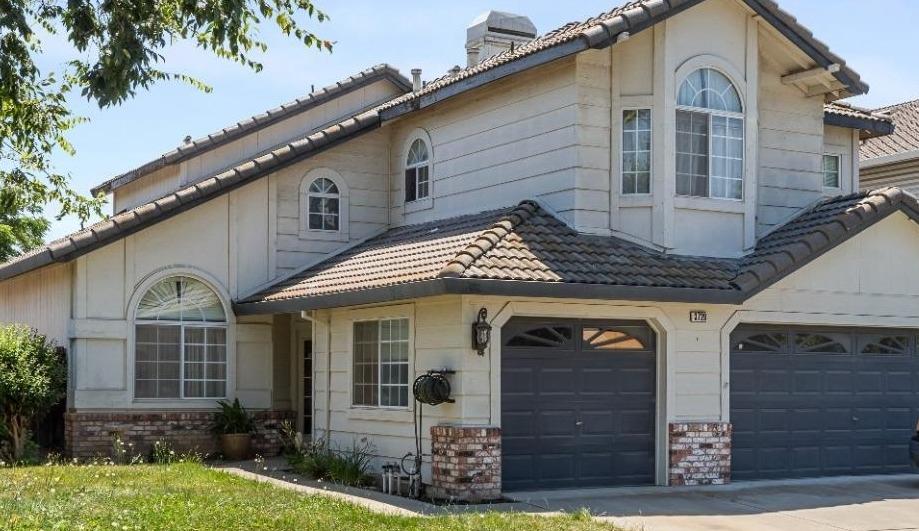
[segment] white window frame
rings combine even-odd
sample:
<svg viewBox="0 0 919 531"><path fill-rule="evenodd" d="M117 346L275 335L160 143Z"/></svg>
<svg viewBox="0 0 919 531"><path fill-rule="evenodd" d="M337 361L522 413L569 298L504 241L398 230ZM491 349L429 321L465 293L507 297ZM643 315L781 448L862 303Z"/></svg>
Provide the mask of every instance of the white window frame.
<svg viewBox="0 0 919 531"><path fill-rule="evenodd" d="M619 145L620 158L619 162L620 184L620 193L622 196L635 197L644 197L653 195L654 187L653 183L654 171L654 114L652 106L625 106L621 107ZM648 132L650 136L651 142L649 150L649 183L648 192L626 192L624 187L625 169L625 159L624 140L625 128L624 114L629 111L647 111L649 114L649 127Z"/></svg>
<svg viewBox="0 0 919 531"><path fill-rule="evenodd" d="M352 409L376 410L409 411L413 402L412 388L413 374L413 360L412 347L413 343L412 320L406 316L383 316L376 318L363 318L350 321L350 343L351 357L349 369L350 375L350 399ZM407 371L407 380L405 385L407 393L407 402L405 406L380 405L383 384L382 377L383 363L380 358L381 350L380 346L384 343L378 327L377 352L377 383L377 400L375 405L355 403L354 389L356 376L354 372L354 346L355 342L354 331L357 324L374 322L379 327L385 321L406 321L407 335L405 340L407 351L406 361L394 364L390 362L386 365L406 365ZM401 387L402 384L385 384L390 387ZM402 342L402 340L396 341L390 341L390 343Z"/></svg>
<svg viewBox="0 0 919 531"><path fill-rule="evenodd" d="M232 391L235 387L235 333L233 315L227 303L228 294L215 279L199 271L175 267L165 269L150 276L137 286L130 302L128 316L130 324L128 339L130 358L128 385L133 402L144 403L173 404L177 407L193 403L195 408L202 402L213 402L234 397ZM137 329L139 325L179 326L180 330L179 383L179 397L136 397L137 365ZM162 281L175 277L187 277L202 283L214 293L224 312L224 321L186 321L138 319L136 315L139 304L151 288ZM224 395L220 397L185 397L184 385L185 357L184 327L220 328L224 329L225 341L224 346L225 360Z"/></svg>
<svg viewBox="0 0 919 531"><path fill-rule="evenodd" d="M843 154L834 152L824 152L821 159L822 171L822 187L827 190L834 191L839 191L842 187L842 166ZM837 162L836 177L836 186L828 186L826 183L827 170L826 169L826 158L829 157L835 158Z"/></svg>
<svg viewBox="0 0 919 531"><path fill-rule="evenodd" d="M346 181L338 172L326 167L321 167L310 170L301 178L299 186L299 199L297 204L299 223L299 239L307 241L311 240L348 242L350 238L350 197L349 188ZM333 182L338 189L339 197L338 230L309 229L309 198L311 194L309 190L313 182L321 178L325 178ZM279 194L278 201L285 201L284 197Z"/></svg>
<svg viewBox="0 0 919 531"><path fill-rule="evenodd" d="M680 197L726 201L743 202L746 196L747 170L747 131L746 108L743 95L738 84L733 77L723 70L715 66L709 65L702 65L691 69L684 75L676 85L677 92L674 96L674 102L678 99L680 89L688 76L699 70L707 69L715 71L721 74L730 82L740 101L742 112L739 113L706 108L675 104L673 137L674 145L674 163L678 155L676 148L676 138L679 133L676 129L676 117L675 113L681 111L708 115L708 165L707 196L701 196L676 194ZM712 142L713 137L712 130L712 116L718 116L730 119L740 119L743 136L741 143L741 153L743 153L741 181L741 193L739 198L725 197L717 197L712 195L712 159L713 155ZM676 179L676 171L673 178Z"/></svg>
<svg viewBox="0 0 919 531"><path fill-rule="evenodd" d="M342 222L342 218L341 213L342 209L341 200L341 191L337 183L333 180L325 176L319 176L310 181L307 187L306 215L307 219L306 221L308 230L313 231L331 233L337 233L341 230ZM312 202L311 198L330 199L336 199L338 202L338 207L334 215L337 221L335 229L315 228L310 225L310 218L314 213L311 209ZM321 180L325 180L331 183L335 188L336 192L312 192L312 185ZM330 215L322 212L315 213L322 216ZM324 226L324 218L322 223Z"/></svg>
<svg viewBox="0 0 919 531"><path fill-rule="evenodd" d="M434 167L435 154L434 146L430 136L426 130L418 128L405 137L399 160L394 167L399 169L398 180L394 181L398 184L398 195L394 204L403 206L403 215L433 208L433 202L435 182ZM410 168L407 163L411 147L416 140L421 140L425 145L428 151L428 194L424 197L417 197L411 201L406 201L405 172ZM422 167L422 163L411 167ZM416 190L417 188L417 174L416 176Z"/></svg>

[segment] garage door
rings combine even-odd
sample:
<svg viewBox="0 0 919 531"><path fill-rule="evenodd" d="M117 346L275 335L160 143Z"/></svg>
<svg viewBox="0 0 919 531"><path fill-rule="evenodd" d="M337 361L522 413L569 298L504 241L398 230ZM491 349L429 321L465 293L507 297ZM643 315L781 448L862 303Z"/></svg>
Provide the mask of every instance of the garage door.
<svg viewBox="0 0 919 531"><path fill-rule="evenodd" d="M919 416L919 357L917 353L915 332L899 330L814 329L757 327L741 327L732 334L730 403L733 428L732 475L735 480L906 472L909 468L908 444Z"/></svg>
<svg viewBox="0 0 919 531"><path fill-rule="evenodd" d="M507 491L599 486L652 484L654 479L655 363L655 340L653 331L642 322L552 321L514 318L502 330L501 413L503 489Z"/></svg>

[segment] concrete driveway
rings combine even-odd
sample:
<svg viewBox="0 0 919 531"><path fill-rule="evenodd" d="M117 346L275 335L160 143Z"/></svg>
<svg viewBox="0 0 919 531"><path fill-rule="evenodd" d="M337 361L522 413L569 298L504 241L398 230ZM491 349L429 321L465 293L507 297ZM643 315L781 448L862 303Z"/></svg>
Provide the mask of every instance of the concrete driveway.
<svg viewBox="0 0 919 531"><path fill-rule="evenodd" d="M595 516L628 528L648 531L739 530L749 531L772 530L815 531L890 531L919 530L919 474L910 475L741 483L722 487L606 489L553 492L514 493L511 498L531 505L535 511L572 511L587 507Z"/></svg>

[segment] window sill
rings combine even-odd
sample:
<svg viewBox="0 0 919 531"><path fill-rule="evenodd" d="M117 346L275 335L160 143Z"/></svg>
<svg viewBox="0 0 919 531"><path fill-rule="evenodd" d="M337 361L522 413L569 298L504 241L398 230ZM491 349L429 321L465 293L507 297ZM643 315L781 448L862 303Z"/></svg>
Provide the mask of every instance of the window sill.
<svg viewBox="0 0 919 531"><path fill-rule="evenodd" d="M365 407L353 407L346 411L349 420L361 420L387 422L413 422L413 411L409 409L381 408Z"/></svg>
<svg viewBox="0 0 919 531"><path fill-rule="evenodd" d="M408 214L424 210L431 209L433 206L433 199L430 195L427 197L408 202L403 205L404 214Z"/></svg>
<svg viewBox="0 0 919 531"><path fill-rule="evenodd" d="M619 207L649 207L653 206L653 195L649 193L647 194L620 194L619 199Z"/></svg>
<svg viewBox="0 0 919 531"><path fill-rule="evenodd" d="M218 406L218 401L227 399L213 398L197 398L175 399L139 398L135 398L131 401L135 408L149 408L153 406L157 409L178 409L205 410L216 409Z"/></svg>
<svg viewBox="0 0 919 531"><path fill-rule="evenodd" d="M301 228L299 235L300 240L327 241L336 241L347 242L349 238L346 230L333 231L313 230L305 229Z"/></svg>
<svg viewBox="0 0 919 531"><path fill-rule="evenodd" d="M674 208L695 210L712 211L741 214L745 213L746 208L745 201L741 199L727 199L696 197L681 196L674 197Z"/></svg>

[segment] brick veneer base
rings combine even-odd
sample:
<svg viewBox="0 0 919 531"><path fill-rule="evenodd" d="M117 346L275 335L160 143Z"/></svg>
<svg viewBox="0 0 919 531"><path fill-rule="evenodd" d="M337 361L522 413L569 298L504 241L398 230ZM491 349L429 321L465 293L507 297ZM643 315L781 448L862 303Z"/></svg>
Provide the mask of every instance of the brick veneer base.
<svg viewBox="0 0 919 531"><path fill-rule="evenodd" d="M732 426L728 423L714 422L712 423L675 423L669 425L669 477L671 485L684 485L688 486L725 484L730 482L731 464L731 448Z"/></svg>
<svg viewBox="0 0 919 531"><path fill-rule="evenodd" d="M191 450L212 455L219 451L217 439L211 431L214 415L212 411L137 412L133 411L107 412L90 412L70 411L65 414L65 441L68 454L77 458L108 457L112 455L114 435L118 434L125 443L133 443L130 455L147 455L156 440L165 440L176 450L187 451ZM279 454L281 448L280 429L282 421L294 419L293 411L252 411L256 426L256 431L253 437L253 452L266 456Z"/></svg>
<svg viewBox="0 0 919 531"><path fill-rule="evenodd" d="M431 427L432 447L432 484L429 494L435 498L468 502L476 502L499 499L501 495L501 428L486 426L440 425Z"/></svg>

